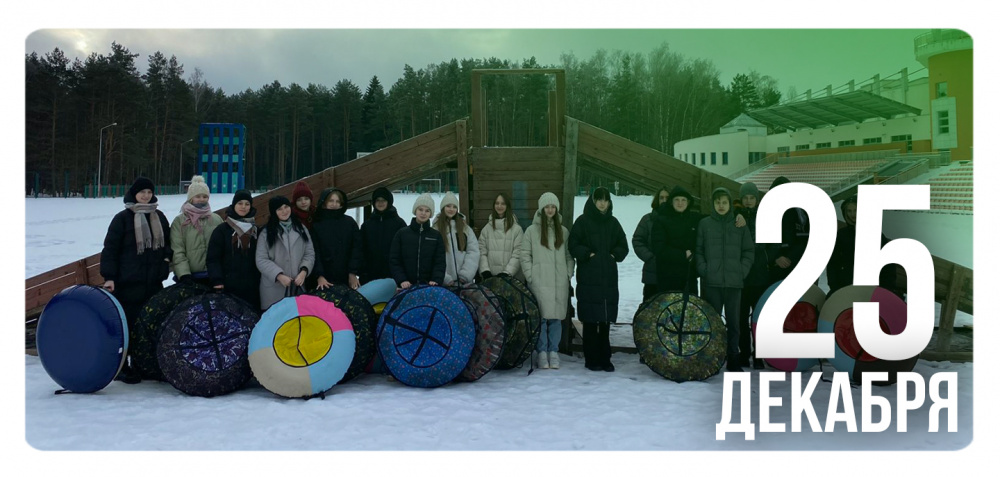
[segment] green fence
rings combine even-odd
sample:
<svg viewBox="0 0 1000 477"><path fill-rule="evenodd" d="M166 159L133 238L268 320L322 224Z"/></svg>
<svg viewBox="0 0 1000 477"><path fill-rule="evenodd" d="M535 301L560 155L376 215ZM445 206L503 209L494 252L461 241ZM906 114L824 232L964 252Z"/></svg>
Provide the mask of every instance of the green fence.
<svg viewBox="0 0 1000 477"><path fill-rule="evenodd" d="M84 197L90 198L107 197L122 197L128 190L131 184L108 184L101 185L99 189L93 185L89 185L85 186ZM180 186L176 185L162 185L156 187L154 191L155 195L166 195L183 193Z"/></svg>

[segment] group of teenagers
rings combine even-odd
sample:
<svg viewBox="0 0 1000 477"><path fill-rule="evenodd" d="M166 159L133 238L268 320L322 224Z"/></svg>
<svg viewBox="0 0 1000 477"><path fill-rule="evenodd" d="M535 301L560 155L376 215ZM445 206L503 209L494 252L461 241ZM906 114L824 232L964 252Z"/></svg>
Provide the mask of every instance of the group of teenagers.
<svg viewBox="0 0 1000 477"><path fill-rule="evenodd" d="M571 278L576 274L576 315L582 323L585 367L593 371L614 371L609 340L610 324L617 322L619 296L618 265L629 253L628 238L614 214L611 193L604 187L595 188L571 230L563 225L558 197L549 191L541 195L531 224L523 230L505 193L499 193L478 238L460 210L456 195L446 192L438 209L429 193L414 200L409 226L397 213L390 190L378 188L371 195L372 213L360 226L346 213L348 200L343 190L324 188L317 201L305 181L295 184L291 200L281 195L268 200L268 221L258 224L249 190L236 191L223 219L211 210L209 187L200 176L194 176L179 214L170 223L158 208L153 182L140 176L124 196L125 207L110 222L101 256L100 272L106 288L122 304L130 330L144 303L161 289L171 270L176 282L194 282L241 299L263 311L286 296L339 284L354 288L377 279L392 278L400 290L419 285L462 286L500 275L523 281L536 297L542 319L534 360L540 369L558 369L562 321L573 315ZM643 301L663 292L681 292L700 296L727 318L727 370L737 371L749 365L753 355L749 312L769 285L786 277L801 257L808 239L808 219L801 209L788 209L782 220L782 244L756 244L756 207L762 195L753 183L745 183L736 202L725 187L713 191L709 216L691 211L692 197L682 186L660 190L632 236L632 246L643 263ZM849 285L853 275L853 230L841 232L828 273L831 287ZM849 228L854 226L857 203L849 198L842 207ZM126 383L138 382L142 379L127 362L118 378ZM778 177L772 188L788 180Z"/></svg>

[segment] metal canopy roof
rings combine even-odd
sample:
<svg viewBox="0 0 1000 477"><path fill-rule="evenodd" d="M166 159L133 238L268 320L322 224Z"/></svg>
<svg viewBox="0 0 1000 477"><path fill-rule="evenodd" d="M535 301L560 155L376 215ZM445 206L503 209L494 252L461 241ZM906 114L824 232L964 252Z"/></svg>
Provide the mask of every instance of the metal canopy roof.
<svg viewBox="0 0 1000 477"><path fill-rule="evenodd" d="M855 91L847 93L750 111L749 115L760 121L787 129L816 128L839 125L845 123L859 123L868 119L877 118L887 119L900 114L920 115L920 109L877 95L864 91Z"/></svg>

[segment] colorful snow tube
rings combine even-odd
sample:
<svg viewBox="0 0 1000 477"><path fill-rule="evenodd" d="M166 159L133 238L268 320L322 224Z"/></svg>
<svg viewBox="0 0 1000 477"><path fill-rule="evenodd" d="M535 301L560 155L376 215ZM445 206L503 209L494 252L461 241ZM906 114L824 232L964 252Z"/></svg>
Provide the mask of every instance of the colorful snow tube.
<svg viewBox="0 0 1000 477"><path fill-rule="evenodd" d="M368 300L361 293L344 285L335 284L324 290L313 290L310 294L321 298L343 311L352 324L356 339L354 356L348 370L338 384L345 382L363 373L376 355L375 334L377 323L377 316Z"/></svg>
<svg viewBox="0 0 1000 477"><path fill-rule="evenodd" d="M499 299L494 293L484 286L479 284L470 284L463 287L448 287L454 292L472 309L474 319L476 338L472 353L468 363L455 381L470 382L480 379L492 369L499 360L502 354L505 336L504 322L500 310L502 306Z"/></svg>
<svg viewBox="0 0 1000 477"><path fill-rule="evenodd" d="M249 344L249 362L253 374L264 387L275 394L289 398L321 396L343 378L353 360L356 340L351 323L345 314L331 303L316 296L302 295L285 298L274 304L263 314L260 321L253 329Z"/></svg>
<svg viewBox="0 0 1000 477"><path fill-rule="evenodd" d="M435 286L418 286L402 291L389 301L379 319L377 336L378 352L387 370L399 381L410 386L430 388L443 385L455 379L467 365L475 342L475 327L471 310L459 297L444 288Z"/></svg>
<svg viewBox="0 0 1000 477"><path fill-rule="evenodd" d="M820 313L826 300L825 293L817 285L812 285L787 314L783 326L783 332L788 333L817 333L817 325ZM763 360L769 365L779 370L789 372L799 372L807 370L819 364L819 359L772 358ZM783 281L778 281L770 286L760 298L754 308L752 319L751 330L756 344L756 329L760 311L773 292Z"/></svg>
<svg viewBox="0 0 1000 477"><path fill-rule="evenodd" d="M706 301L696 296L688 296L686 301L682 293L670 292L658 294L641 304L633 319L633 335L637 350L649 368L663 377L678 382L706 379L718 373L726 357L727 329L718 313Z"/></svg>
<svg viewBox="0 0 1000 477"><path fill-rule="evenodd" d="M91 393L101 390L111 382L124 364L128 345L128 330L124 312L118 301L107 291L93 286L75 285L65 289L50 299L38 320L36 335L36 347L41 364L49 376L66 391L77 393Z"/></svg>
<svg viewBox="0 0 1000 477"><path fill-rule="evenodd" d="M161 335L163 324L179 304L192 297L203 295L209 292L208 288L196 282L190 281L182 281L161 290L152 296L143 306L139 314L135 319L132 334L133 340L129 350L132 365L141 378L163 381L164 377L160 368L157 353L157 346Z"/></svg>
<svg viewBox="0 0 1000 477"><path fill-rule="evenodd" d="M879 302L879 312L880 326L885 333L893 335L901 333L905 329L907 320L907 304L898 296L884 288L873 286L848 286L837 291L828 298L820 313L818 328L819 332L834 333L836 341L835 357L828 360L838 371L851 373L852 381L861 382L863 372L885 372L889 374L888 381L876 382L880 384L892 384L896 382L896 373L913 371L918 357L900 361L890 361L878 359L865 351L860 344L854 330L853 302Z"/></svg>
<svg viewBox="0 0 1000 477"><path fill-rule="evenodd" d="M500 370L511 369L520 366L525 360L529 359L536 345L540 331L541 321L540 311L536 299L530 290L520 281L512 277L496 275L483 281L483 285L490 289L500 299L501 311L505 325L505 341L501 358L494 368Z"/></svg>
<svg viewBox="0 0 1000 477"><path fill-rule="evenodd" d="M240 388L251 379L251 371L248 359L248 349L251 332L261 315L243 300L221 293L210 293L189 298L178 305L165 321L157 347L159 367L165 380L185 394L196 396L209 397L227 394Z"/></svg>
<svg viewBox="0 0 1000 477"><path fill-rule="evenodd" d="M376 315L380 315L386 304L395 294L397 290L396 282L390 278L384 278L371 281L359 287L357 291L371 304L375 311Z"/></svg>

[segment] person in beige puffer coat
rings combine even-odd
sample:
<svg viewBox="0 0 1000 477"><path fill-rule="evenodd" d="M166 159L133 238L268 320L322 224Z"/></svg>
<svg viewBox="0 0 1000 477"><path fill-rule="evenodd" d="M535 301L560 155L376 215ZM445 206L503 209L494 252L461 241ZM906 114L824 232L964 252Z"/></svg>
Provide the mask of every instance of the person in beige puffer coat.
<svg viewBox="0 0 1000 477"><path fill-rule="evenodd" d="M192 280L210 287L207 264L208 243L214 230L223 222L221 217L213 212L209 204L209 188L201 176L195 175L192 180L187 192L187 201L182 205L180 214L173 219L170 228L170 243L173 253L171 264L176 280Z"/></svg>
<svg viewBox="0 0 1000 477"><path fill-rule="evenodd" d="M514 277L524 282L524 277L521 271L520 257L523 235L523 231L509 205L510 201L506 194L500 193L494 201L494 208L487 223L482 229L479 239L480 258L479 271L484 280L494 275L506 274Z"/></svg>
<svg viewBox="0 0 1000 477"><path fill-rule="evenodd" d="M440 213L434 218L434 226L441 234L444 240L446 259L446 270L443 284L447 286L463 286L473 282L480 262L480 255L478 241L471 227L466 221L465 216L459 212L457 197L449 190L442 199Z"/></svg>
<svg viewBox="0 0 1000 477"><path fill-rule="evenodd" d="M569 230L562 225L558 199L552 192L546 192L538 200L539 207L534 217L532 225L525 231L522 241L520 259L522 270L528 286L538 301L542 321L541 330L536 348L539 369L559 368L558 346L561 335L561 320L566 318L569 299L570 279L573 275L574 261L568 250Z"/></svg>

